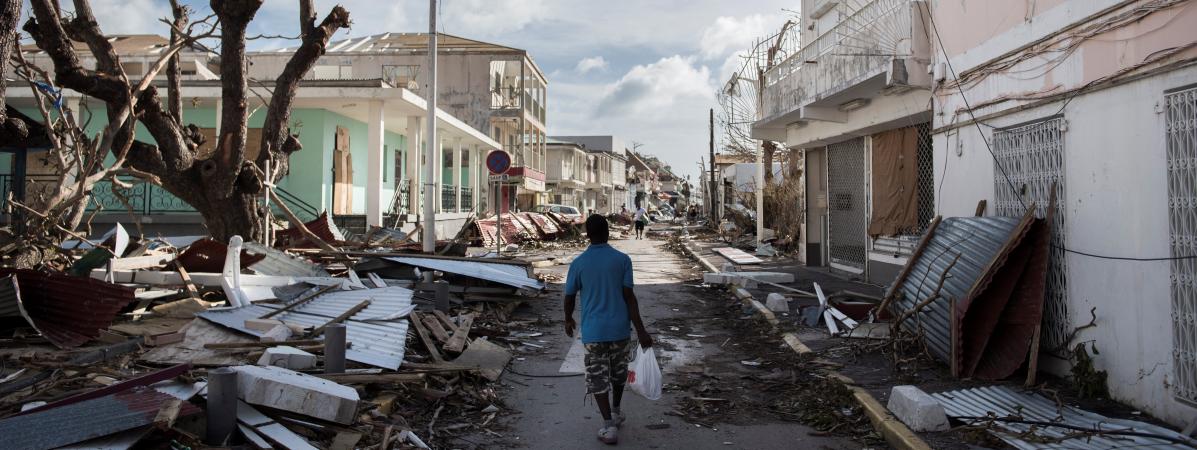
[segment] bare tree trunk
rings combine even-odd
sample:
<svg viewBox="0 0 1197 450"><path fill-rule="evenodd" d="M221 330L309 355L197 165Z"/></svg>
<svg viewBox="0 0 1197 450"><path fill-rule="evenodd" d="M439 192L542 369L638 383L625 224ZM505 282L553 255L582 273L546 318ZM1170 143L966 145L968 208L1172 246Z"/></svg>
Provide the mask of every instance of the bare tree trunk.
<svg viewBox="0 0 1197 450"><path fill-rule="evenodd" d="M29 132L23 121L8 117L6 111L6 82L8 71L11 65L9 61L11 53L18 43L17 25L22 5L22 0L0 0L0 140L7 141L12 141L25 138Z"/></svg>
<svg viewBox="0 0 1197 450"><path fill-rule="evenodd" d="M220 22L222 99L221 124L212 158L197 160L196 149L202 143L196 128L182 123L180 68L177 53L171 53L167 62L167 105L163 105L153 85L142 87L124 74L117 55L96 22L87 0L74 0L75 19L63 18L55 0L30 0L33 14L24 28L53 62L55 83L106 102L111 119L132 107L131 116L144 125L157 145L133 141L131 118L111 149L120 156L128 149L128 165L154 178L164 189L191 205L202 215L213 239L226 240L233 235L262 241L261 215L257 201L263 185L265 161L273 161L275 182L286 174L288 156L302 147L287 127L298 82L323 54L332 34L350 24L348 11L337 5L317 27L313 0L300 0L301 45L276 81L263 129L262 149L256 161L246 161L249 97L246 51L246 29L265 0L211 0L211 7ZM188 33L188 8L172 0L171 49L177 49L198 39ZM98 62L96 72L82 68L70 40L85 42ZM21 0L0 0L0 6L20 5Z"/></svg>
<svg viewBox="0 0 1197 450"><path fill-rule="evenodd" d="M767 140L762 143L763 149L764 181L767 186L773 182L773 173L772 168L775 154L777 150L777 146L775 142Z"/></svg>

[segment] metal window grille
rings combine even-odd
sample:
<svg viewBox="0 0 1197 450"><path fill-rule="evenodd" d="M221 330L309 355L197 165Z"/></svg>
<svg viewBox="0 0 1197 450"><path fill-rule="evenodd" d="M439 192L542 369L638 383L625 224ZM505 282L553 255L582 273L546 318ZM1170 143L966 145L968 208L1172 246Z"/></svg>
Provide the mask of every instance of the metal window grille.
<svg viewBox="0 0 1197 450"><path fill-rule="evenodd" d="M1065 216L1064 151L1063 132L1064 118L1054 117L1035 122L997 130L993 133L995 204L995 213L1000 216L1021 217L1033 202L1036 207L1036 217L1044 217L1049 203L1051 187L1055 182L1057 189L1057 206L1051 226L1051 244L1048 268L1042 335L1043 347L1054 349L1067 345L1066 339L1071 329L1067 304L1067 268L1064 250L1066 239L1064 226Z"/></svg>
<svg viewBox="0 0 1197 450"><path fill-rule="evenodd" d="M857 138L845 142L829 145L827 149L828 155L828 208L829 218L828 237L829 257L833 268L856 273L864 273L866 257L867 229L865 163L864 138Z"/></svg>
<svg viewBox="0 0 1197 450"><path fill-rule="evenodd" d="M919 135L917 152L918 178L918 195L917 206L919 225L919 235L923 234L935 215L933 152L932 140L930 130L930 123L924 123L917 126Z"/></svg>
<svg viewBox="0 0 1197 450"><path fill-rule="evenodd" d="M1168 182L1170 237L1171 257L1197 255L1197 88L1191 88L1166 95L1166 138L1168 165ZM1175 394L1180 398L1192 402L1197 402L1197 261L1190 259L1171 260L1171 288Z"/></svg>

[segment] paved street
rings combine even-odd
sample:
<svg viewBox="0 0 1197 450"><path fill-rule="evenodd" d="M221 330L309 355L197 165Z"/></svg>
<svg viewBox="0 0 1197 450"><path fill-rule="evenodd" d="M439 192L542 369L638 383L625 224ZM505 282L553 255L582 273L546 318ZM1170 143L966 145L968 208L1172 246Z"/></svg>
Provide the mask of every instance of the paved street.
<svg viewBox="0 0 1197 450"><path fill-rule="evenodd" d="M670 383L676 382L679 371L706 372L711 378L732 381L758 376L759 368L748 367L738 362L749 357L742 354L739 338L716 324L726 318L709 313L723 308L714 302L729 303L723 296L693 285L700 276L691 262L661 248L663 240L613 240L612 245L630 255L635 266L636 290L646 324L662 350L666 390L660 401L648 401L629 391L624 397L623 410L629 418L619 435L621 448L744 448L767 449L820 448L861 448L861 444L842 438L809 436L810 428L791 422L783 422L764 415L740 414L728 418L730 423L711 423L706 426L696 425L670 414L680 399L691 394L684 389L670 390ZM572 342L562 331L561 283L554 283L544 301L532 305L530 315L547 317L552 324L541 326L544 351L513 362L505 378L512 389L503 393L507 408L513 412L505 435L490 444L506 443L534 448L606 448L594 438L602 420L592 400L584 398L583 377L527 377L514 373L555 376L581 364L579 351L570 352ZM710 395L736 400L741 396L758 393L728 391ZM563 276L567 266L559 265L546 270Z"/></svg>

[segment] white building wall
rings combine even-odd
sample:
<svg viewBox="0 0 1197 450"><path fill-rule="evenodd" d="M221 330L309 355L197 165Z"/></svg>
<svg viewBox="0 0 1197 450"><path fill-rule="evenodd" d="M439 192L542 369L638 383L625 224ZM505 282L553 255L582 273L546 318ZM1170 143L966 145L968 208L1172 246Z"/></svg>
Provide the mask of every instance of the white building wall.
<svg viewBox="0 0 1197 450"><path fill-rule="evenodd" d="M1159 112L1166 90L1197 83L1197 68L1191 67L1075 97L1065 109L1064 155L1065 227L1067 248L1096 254L1135 257L1161 257L1169 255L1168 196L1164 115ZM1180 427L1197 418L1197 410L1174 399L1171 386L1174 376L1169 262L1118 261L1071 254L1067 255L1069 330L1087 324L1094 307L1098 326L1081 331L1072 343L1093 341L1101 354L1093 355L1097 369L1108 371L1110 396ZM995 163L982 139L992 140L992 129L982 125L983 137L974 125L934 134L936 187L938 209L943 216L971 216L979 200L989 199L988 215L993 213ZM986 121L992 127L1002 128L1054 116L1061 108L1060 101ZM1041 362L1043 368L1067 377L1067 362L1046 356Z"/></svg>

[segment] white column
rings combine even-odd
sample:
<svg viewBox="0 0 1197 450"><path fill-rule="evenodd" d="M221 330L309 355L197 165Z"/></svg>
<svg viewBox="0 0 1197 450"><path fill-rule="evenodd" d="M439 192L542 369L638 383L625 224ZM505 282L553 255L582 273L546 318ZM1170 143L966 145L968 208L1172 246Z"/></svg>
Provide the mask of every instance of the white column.
<svg viewBox="0 0 1197 450"><path fill-rule="evenodd" d="M421 172L422 138L422 129L421 116L408 116L407 121L407 130L405 176L409 194L408 199L409 203L408 214L413 217L419 214L421 202L420 190L421 182Z"/></svg>
<svg viewBox="0 0 1197 450"><path fill-rule="evenodd" d="M435 185L434 193L433 197L434 201L433 209L439 212L443 212L442 204L443 170L444 130L438 129L434 148L433 159L429 164L433 164L433 178Z"/></svg>
<svg viewBox="0 0 1197 450"><path fill-rule="evenodd" d="M367 153L368 161L366 179L366 221L368 225L383 226L383 208L382 189L383 167L385 159L383 144L384 129L385 129L383 105L383 101L371 101L368 106L369 112L367 124Z"/></svg>
<svg viewBox="0 0 1197 450"><path fill-rule="evenodd" d="M454 139L454 145L452 161L453 173L453 183L456 198L455 205L458 212L462 211L461 192L462 183L461 185L462 171L461 158L463 149L461 136Z"/></svg>
<svg viewBox="0 0 1197 450"><path fill-rule="evenodd" d="M482 174L487 173L480 169L484 166L483 156L477 144L474 144L471 150L471 163L470 167L472 172L470 176L471 186L471 205L477 211L479 203L479 198L481 194L481 186L483 185Z"/></svg>

